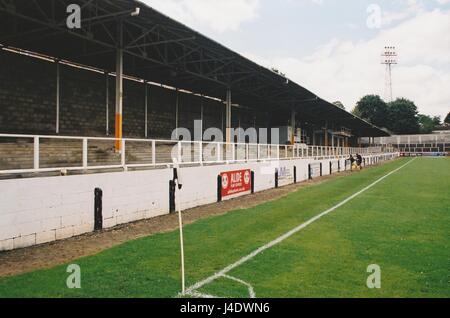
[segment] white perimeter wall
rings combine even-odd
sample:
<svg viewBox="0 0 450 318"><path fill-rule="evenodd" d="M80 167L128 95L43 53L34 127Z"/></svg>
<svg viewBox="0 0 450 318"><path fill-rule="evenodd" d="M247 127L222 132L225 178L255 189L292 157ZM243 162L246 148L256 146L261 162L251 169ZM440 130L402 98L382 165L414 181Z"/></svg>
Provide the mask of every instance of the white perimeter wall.
<svg viewBox="0 0 450 318"><path fill-rule="evenodd" d="M74 236L93 231L94 227L94 190L99 187L103 192L103 228L109 228L121 224L154 217L169 213L169 181L173 175L172 169L108 173L72 176L0 180L0 251L20 248L49 242ZM285 167L292 173L297 167L297 182L308 180L308 164L312 162L323 162L323 175L329 175L329 160L300 159L269 163L252 163L183 168L183 190L177 193L176 202L184 209L217 202L217 176L222 172L246 169L251 169L255 174L255 192L275 188L275 169ZM280 184L293 183L293 180L283 180ZM342 170L345 165L345 160L340 158Z"/></svg>

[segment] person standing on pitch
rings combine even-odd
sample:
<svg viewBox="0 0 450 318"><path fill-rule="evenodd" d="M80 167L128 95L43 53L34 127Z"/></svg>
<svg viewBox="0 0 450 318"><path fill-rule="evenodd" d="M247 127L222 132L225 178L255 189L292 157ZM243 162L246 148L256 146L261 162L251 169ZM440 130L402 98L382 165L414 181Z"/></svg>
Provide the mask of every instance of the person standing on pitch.
<svg viewBox="0 0 450 318"><path fill-rule="evenodd" d="M362 168L362 163L363 159L361 155L360 154L356 154L356 163L359 170L363 169Z"/></svg>
<svg viewBox="0 0 450 318"><path fill-rule="evenodd" d="M350 155L350 158L346 160L350 161L350 165L352 171L354 166L355 161L355 157L354 159L353 155Z"/></svg>

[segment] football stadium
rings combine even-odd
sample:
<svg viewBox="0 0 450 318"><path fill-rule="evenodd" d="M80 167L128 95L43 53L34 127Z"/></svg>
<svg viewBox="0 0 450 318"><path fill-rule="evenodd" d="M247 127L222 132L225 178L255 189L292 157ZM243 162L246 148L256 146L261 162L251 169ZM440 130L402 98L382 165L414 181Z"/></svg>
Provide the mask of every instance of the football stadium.
<svg viewBox="0 0 450 318"><path fill-rule="evenodd" d="M341 108L284 76L260 65L139 1L119 0L17 0L0 2L0 298L215 298L450 298L450 160L450 133L397 136ZM83 15L77 26L77 13Z"/></svg>

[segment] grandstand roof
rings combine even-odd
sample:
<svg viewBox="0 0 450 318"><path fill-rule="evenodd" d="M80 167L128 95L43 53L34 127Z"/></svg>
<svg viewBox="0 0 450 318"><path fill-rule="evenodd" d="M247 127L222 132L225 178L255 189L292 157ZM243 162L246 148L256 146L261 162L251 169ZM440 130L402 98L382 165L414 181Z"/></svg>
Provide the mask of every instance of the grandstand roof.
<svg viewBox="0 0 450 318"><path fill-rule="evenodd" d="M233 102L266 111L272 111L278 108L289 110L295 107L300 117L313 121L324 122L328 120L350 128L357 136L389 136L386 132L334 105L294 82L246 58L182 24L168 17L139 1L131 0L17 0L10 2L0 0L0 44L31 51L73 62L113 72L115 68L118 39L118 25L122 23L123 31L124 71L127 75L223 99L227 88L231 88L233 95ZM82 29L69 30L66 25L66 7L74 2L82 7ZM130 15L137 7L141 8L138 16Z"/></svg>

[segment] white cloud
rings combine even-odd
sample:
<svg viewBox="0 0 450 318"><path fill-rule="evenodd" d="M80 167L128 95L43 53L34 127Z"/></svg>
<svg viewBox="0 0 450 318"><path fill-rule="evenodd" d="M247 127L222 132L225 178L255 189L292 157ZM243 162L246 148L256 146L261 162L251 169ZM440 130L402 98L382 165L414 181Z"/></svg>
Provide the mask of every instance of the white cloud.
<svg viewBox="0 0 450 318"><path fill-rule="evenodd" d="M388 11L382 10L382 26L388 26L395 22L401 21L424 12L425 11L423 3L421 0L405 0L406 8L400 11Z"/></svg>
<svg viewBox="0 0 450 318"><path fill-rule="evenodd" d="M274 66L286 73L288 77L330 101L341 100L348 109L353 107L358 99L364 95L373 93L384 96L384 89L385 70L382 64L380 55L383 47L387 45L394 45L398 48L399 56L399 65L393 68L394 97L404 97L414 100L422 113L444 116L450 109L450 41L445 39L450 29L450 11L443 12L436 10L431 12L421 12L415 17L405 21L397 26L382 31L373 39L366 41L354 42L335 39L319 48L311 55L305 58L299 58L286 56L269 59L259 58L253 54L246 54L246 56L255 60L266 66Z"/></svg>
<svg viewBox="0 0 450 318"><path fill-rule="evenodd" d="M208 28L217 32L234 31L238 30L243 23L256 19L258 16L258 11L260 4L260 0L169 0L144 0L142 1L159 11L197 30L207 32Z"/></svg>

